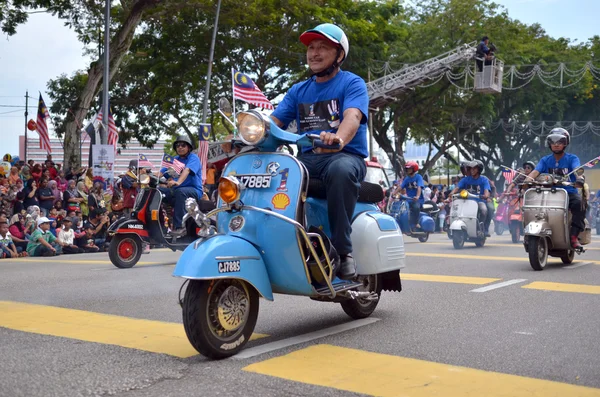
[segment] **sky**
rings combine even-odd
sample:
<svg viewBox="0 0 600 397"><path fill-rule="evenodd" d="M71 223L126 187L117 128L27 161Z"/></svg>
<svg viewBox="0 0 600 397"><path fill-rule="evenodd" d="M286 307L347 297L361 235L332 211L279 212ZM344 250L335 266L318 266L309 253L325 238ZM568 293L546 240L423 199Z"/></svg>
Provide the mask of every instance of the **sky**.
<svg viewBox="0 0 600 397"><path fill-rule="evenodd" d="M35 119L37 115L37 101L40 91L48 107L52 104L46 92L48 81L62 74L70 75L77 70L86 68L90 60L83 56L83 47L78 41L75 34L58 19L48 14L31 14L27 23L18 27L17 34L12 37L0 37L0 143L0 156L5 153L18 154L18 136L23 135L25 127L24 111L25 93L29 89L29 119ZM507 8L510 17L528 24L539 23L551 37L566 37L573 40L584 41L595 35L600 35L597 19L600 14L600 0L495 0L495 2ZM23 106L18 108L8 106Z"/></svg>

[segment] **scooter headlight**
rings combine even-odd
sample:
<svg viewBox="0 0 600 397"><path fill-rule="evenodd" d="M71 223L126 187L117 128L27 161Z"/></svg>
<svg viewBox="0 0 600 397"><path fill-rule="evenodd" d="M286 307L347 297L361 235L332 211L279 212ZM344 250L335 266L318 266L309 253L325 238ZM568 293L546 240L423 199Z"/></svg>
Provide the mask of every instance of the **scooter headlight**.
<svg viewBox="0 0 600 397"><path fill-rule="evenodd" d="M468 198L468 191L466 190L462 190L459 195L461 198L466 199Z"/></svg>
<svg viewBox="0 0 600 397"><path fill-rule="evenodd" d="M141 176L140 174L139 180L140 184L149 184L150 180L150 175L146 174L142 174Z"/></svg>
<svg viewBox="0 0 600 397"><path fill-rule="evenodd" d="M235 177L229 176L221 177L219 181L218 190L219 197L228 204L230 204L240 199L240 190L241 192L240 182Z"/></svg>
<svg viewBox="0 0 600 397"><path fill-rule="evenodd" d="M256 145L262 143L268 134L269 125L264 119L261 114L253 110L245 112L240 112L237 117L238 125L238 130L240 138L246 145Z"/></svg>

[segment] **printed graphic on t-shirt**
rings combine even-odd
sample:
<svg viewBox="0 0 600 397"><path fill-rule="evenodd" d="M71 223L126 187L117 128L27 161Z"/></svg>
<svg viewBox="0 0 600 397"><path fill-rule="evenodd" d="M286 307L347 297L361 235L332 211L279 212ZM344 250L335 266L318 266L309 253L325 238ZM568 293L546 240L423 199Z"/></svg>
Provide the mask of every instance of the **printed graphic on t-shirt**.
<svg viewBox="0 0 600 397"><path fill-rule="evenodd" d="M300 132L304 133L311 131L327 131L337 129L340 124L340 104L338 98L314 103L302 103L298 105L299 109L300 123Z"/></svg>
<svg viewBox="0 0 600 397"><path fill-rule="evenodd" d="M564 176L568 174L569 172L568 168L549 168L548 171L551 174L559 176Z"/></svg>
<svg viewBox="0 0 600 397"><path fill-rule="evenodd" d="M417 189L419 186L417 180L415 180L411 182L408 182L406 188L409 189Z"/></svg>
<svg viewBox="0 0 600 397"><path fill-rule="evenodd" d="M466 185L466 189L469 193L479 195L481 194L481 185Z"/></svg>

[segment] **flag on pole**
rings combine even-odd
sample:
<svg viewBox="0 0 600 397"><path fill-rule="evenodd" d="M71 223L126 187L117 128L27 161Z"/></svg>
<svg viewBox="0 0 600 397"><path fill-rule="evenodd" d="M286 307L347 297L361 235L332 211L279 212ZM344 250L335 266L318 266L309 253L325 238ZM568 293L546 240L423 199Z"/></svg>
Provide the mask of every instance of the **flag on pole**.
<svg viewBox="0 0 600 397"><path fill-rule="evenodd" d="M201 122L199 130L198 155L201 163L202 169L202 182L204 185L206 178L206 173L207 163L209 144L209 140L211 129L211 124L202 124Z"/></svg>
<svg viewBox="0 0 600 397"><path fill-rule="evenodd" d="M600 156L598 156L585 164L585 166L589 168L593 168L594 166L600 162Z"/></svg>
<svg viewBox="0 0 600 397"><path fill-rule="evenodd" d="M265 109L273 110L274 108L272 104L251 79L246 75L234 70L233 77L233 90L235 99L239 99Z"/></svg>
<svg viewBox="0 0 600 397"><path fill-rule="evenodd" d="M502 173L504 177L507 184L510 184L513 180L516 174L516 172L517 171L506 168L502 168Z"/></svg>
<svg viewBox="0 0 600 397"><path fill-rule="evenodd" d="M151 163L144 154L139 154L138 161L138 167L141 168L152 168L152 164Z"/></svg>
<svg viewBox="0 0 600 397"><path fill-rule="evenodd" d="M47 123L46 120L50 118L50 116L44 101L40 92L37 119L36 123L37 127L37 131L40 137L40 148L46 150L49 154L52 150L51 149Z"/></svg>
<svg viewBox="0 0 600 397"><path fill-rule="evenodd" d="M86 141L91 139L92 134L96 135L95 134L98 128L99 123L103 122L102 121L102 113L100 112L101 113L96 113L89 123L85 128L81 130L81 141L82 143Z"/></svg>
<svg viewBox="0 0 600 397"><path fill-rule="evenodd" d="M118 132L112 113L112 112L109 108L108 127L108 132L107 143L116 147L118 143ZM97 120L102 121L103 119L103 113L101 109L97 116Z"/></svg>
<svg viewBox="0 0 600 397"><path fill-rule="evenodd" d="M185 164L178 160L168 154L165 153L161 162L161 168L173 168L179 175L185 168Z"/></svg>

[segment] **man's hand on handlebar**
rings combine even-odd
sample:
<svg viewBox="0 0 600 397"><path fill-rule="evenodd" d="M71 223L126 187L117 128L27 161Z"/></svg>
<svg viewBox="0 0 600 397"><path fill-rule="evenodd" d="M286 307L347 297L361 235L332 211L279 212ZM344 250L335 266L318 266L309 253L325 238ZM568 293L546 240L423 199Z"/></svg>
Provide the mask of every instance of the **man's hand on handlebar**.
<svg viewBox="0 0 600 397"><path fill-rule="evenodd" d="M331 149L317 148L314 151L317 153L332 153L341 151L345 145L345 143L343 139L337 135L333 133L322 131L319 138L324 144L329 145L339 144L339 148L335 149Z"/></svg>

